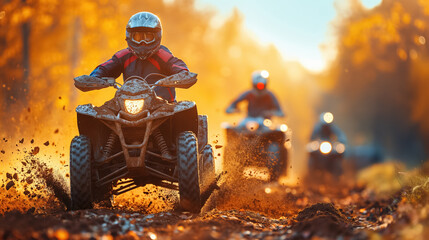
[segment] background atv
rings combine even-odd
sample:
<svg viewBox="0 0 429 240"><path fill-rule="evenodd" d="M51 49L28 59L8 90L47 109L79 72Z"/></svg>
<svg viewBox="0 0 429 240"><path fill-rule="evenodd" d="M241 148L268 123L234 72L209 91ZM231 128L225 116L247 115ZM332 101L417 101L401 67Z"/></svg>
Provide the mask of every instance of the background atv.
<svg viewBox="0 0 429 240"><path fill-rule="evenodd" d="M228 125L224 126L226 133L226 142L223 167L229 172L238 171L241 175L245 167L262 167L268 169L269 181L277 181L281 175L285 175L288 161L288 146L290 146L290 132L285 124L276 127L271 120L260 117L257 118L247 117L237 126L232 126Z"/></svg>
<svg viewBox="0 0 429 240"><path fill-rule="evenodd" d="M318 176L326 174L332 174L333 177L338 178L343 172L343 163L344 153L346 149L344 144L339 142L334 141L330 141L329 139L324 140L320 139L317 139L307 144L307 150L309 153L308 172L307 177L310 182L312 178L317 179L322 179Z"/></svg>
<svg viewBox="0 0 429 240"><path fill-rule="evenodd" d="M204 192L214 180L214 168L212 147L207 144L207 117L198 115L195 102L185 101L170 103L156 96L153 87L171 87L188 88L197 82L196 74L185 71L159 80L154 84L148 84L145 79L137 76L131 77L119 88L112 78L108 80L87 76L75 77L75 86L83 91L88 91L113 86L118 88L114 98L100 107L94 107L90 104L76 107L79 132L81 134L72 140L70 150L70 176L72 209L79 209L92 208L94 202L109 199L111 195L118 195L149 183L179 191L181 207L186 211L199 212L205 200L202 196L208 196Z"/></svg>

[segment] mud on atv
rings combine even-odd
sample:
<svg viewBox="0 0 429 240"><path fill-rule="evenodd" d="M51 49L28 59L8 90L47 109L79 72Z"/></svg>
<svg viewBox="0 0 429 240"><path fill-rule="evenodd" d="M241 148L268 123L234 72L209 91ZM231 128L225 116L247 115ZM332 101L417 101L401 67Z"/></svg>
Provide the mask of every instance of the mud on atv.
<svg viewBox="0 0 429 240"><path fill-rule="evenodd" d="M88 91L113 86L118 89L114 98L100 107L95 107L90 104L81 105L76 108L79 133L71 142L70 151L70 165L71 209L83 209L92 208L94 202L107 200L113 195L118 195L147 184L151 184L179 191L181 207L186 211L199 212L205 200L209 186L214 180L214 174L213 151L211 145L207 144L207 116L198 115L195 103L190 101L185 101L169 103L156 95L153 87L171 87L188 88L197 82L196 74L185 71L159 80L154 84L148 84L145 79L137 76L129 77L121 87L112 79L108 80L92 77L86 75L75 78L75 86L83 91Z"/></svg>
<svg viewBox="0 0 429 240"><path fill-rule="evenodd" d="M265 119L261 117L255 118L248 117L237 126L224 125L226 132L226 144L224 152L224 169L227 171L238 171L241 175L246 167L261 167L268 170L269 177L269 181L277 181L282 175L286 175L288 160L288 150L290 146L290 132L285 124L279 126L275 126L270 119Z"/></svg>

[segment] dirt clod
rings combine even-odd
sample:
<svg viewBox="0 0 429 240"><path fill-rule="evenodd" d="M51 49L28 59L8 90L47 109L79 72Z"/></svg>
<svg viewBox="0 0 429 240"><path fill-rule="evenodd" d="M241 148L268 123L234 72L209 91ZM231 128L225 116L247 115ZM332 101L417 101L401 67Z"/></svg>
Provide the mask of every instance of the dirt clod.
<svg viewBox="0 0 429 240"><path fill-rule="evenodd" d="M331 203L317 203L301 211L296 218L296 222L292 229L297 233L302 235L317 236L321 237L334 238L338 236L351 236L353 233L353 223L345 216Z"/></svg>
<svg viewBox="0 0 429 240"><path fill-rule="evenodd" d="M40 149L39 147L34 147L36 148L32 149L31 154L34 155L35 155L39 153Z"/></svg>
<svg viewBox="0 0 429 240"><path fill-rule="evenodd" d="M9 181L6 186L6 190L8 190L16 184L12 181Z"/></svg>
<svg viewBox="0 0 429 240"><path fill-rule="evenodd" d="M26 182L29 184L32 184L33 183L33 179L31 177L27 177L29 178L26 178Z"/></svg>

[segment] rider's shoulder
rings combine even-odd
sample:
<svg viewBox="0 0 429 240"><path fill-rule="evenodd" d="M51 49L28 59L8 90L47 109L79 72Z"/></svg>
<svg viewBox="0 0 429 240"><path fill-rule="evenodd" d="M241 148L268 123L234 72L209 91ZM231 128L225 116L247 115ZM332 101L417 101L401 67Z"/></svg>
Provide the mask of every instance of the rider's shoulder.
<svg viewBox="0 0 429 240"><path fill-rule="evenodd" d="M165 62L166 62L172 57L173 57L172 53L171 52L168 48L163 45L161 45L157 53L155 54L160 58Z"/></svg>
<svg viewBox="0 0 429 240"><path fill-rule="evenodd" d="M276 97L274 93L274 92L271 91L267 89L265 90L266 92L266 94L270 95L270 96L275 98Z"/></svg>
<svg viewBox="0 0 429 240"><path fill-rule="evenodd" d="M121 58L130 53L132 53L130 49L129 48L125 48L125 49L120 50L113 55L117 57L117 58Z"/></svg>
<svg viewBox="0 0 429 240"><path fill-rule="evenodd" d="M252 90L248 90L243 92L239 95L240 100L241 99L248 99L253 97L256 96L253 92Z"/></svg>

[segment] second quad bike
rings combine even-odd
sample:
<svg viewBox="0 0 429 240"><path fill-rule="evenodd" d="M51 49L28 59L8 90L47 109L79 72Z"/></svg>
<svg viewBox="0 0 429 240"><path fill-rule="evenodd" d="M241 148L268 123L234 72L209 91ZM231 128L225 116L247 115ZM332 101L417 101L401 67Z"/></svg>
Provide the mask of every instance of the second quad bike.
<svg viewBox="0 0 429 240"><path fill-rule="evenodd" d="M70 165L71 209L78 209L92 208L94 202L110 199L111 195L118 195L147 184L151 184L179 191L180 199L180 205L185 211L199 212L204 202L208 187L215 180L214 173L213 151L211 145L207 144L207 117L203 115L198 115L195 103L190 101L169 102L157 96L154 87L167 87L188 88L197 82L195 73L183 71L177 74L162 78L153 84L148 84L146 79L136 76L128 78L122 86L113 79L102 79L85 75L75 78L75 86L82 91L94 90L112 86L118 88L114 98L100 107L95 107L91 104L81 105L76 108L79 133L71 142L70 151Z"/></svg>
<svg viewBox="0 0 429 240"><path fill-rule="evenodd" d="M286 171L288 162L288 150L291 146L290 141L290 137L291 133L286 124L282 124L278 126L274 125L270 119L261 117L247 117L237 126L232 126L228 124L224 125L226 132L226 142L224 158L224 168L228 171L238 171L241 175L245 167L261 167L268 170L269 177L269 181L277 181L281 175L286 175Z"/></svg>

